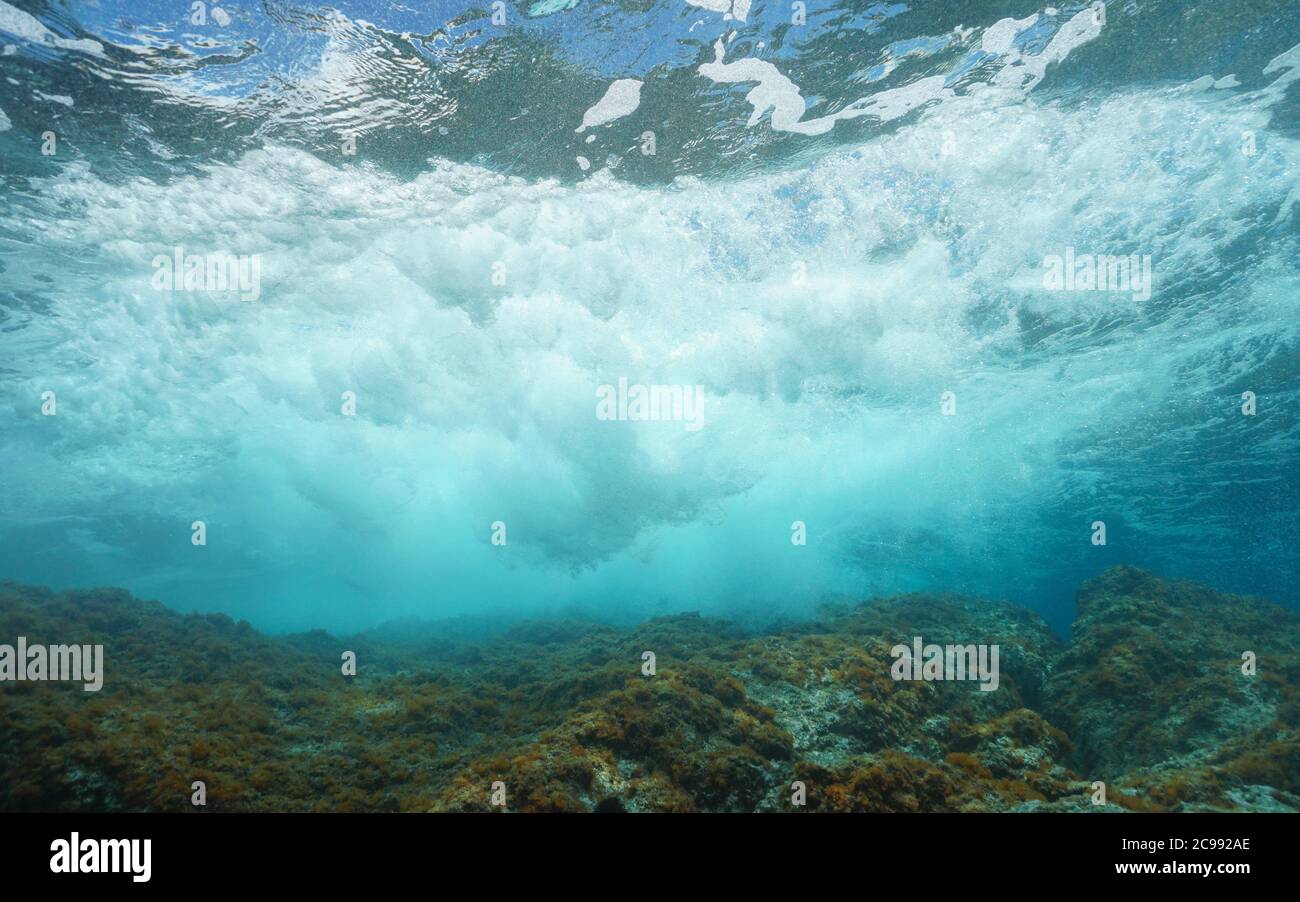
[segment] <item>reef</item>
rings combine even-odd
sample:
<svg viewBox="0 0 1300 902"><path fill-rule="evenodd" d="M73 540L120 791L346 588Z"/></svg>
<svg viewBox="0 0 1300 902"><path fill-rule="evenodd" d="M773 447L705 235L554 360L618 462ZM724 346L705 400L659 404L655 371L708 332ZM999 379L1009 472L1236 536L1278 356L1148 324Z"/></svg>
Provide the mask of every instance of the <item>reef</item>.
<svg viewBox="0 0 1300 902"><path fill-rule="evenodd" d="M1081 586L1072 638L1063 642L1036 614L1009 604L947 595L914 594L825 609L816 619L757 631L695 614L656 618L630 628L576 620L520 622L483 639L475 630L408 623L344 638L320 631L272 638L223 615L182 614L119 590L52 591L0 582L0 641L104 645L104 682L98 693L69 682L0 682L0 810L682 812L1125 811L1300 811L1300 616L1281 607L1118 566ZM997 644L1002 652L996 692L971 681L900 681L890 677L895 648L919 636L938 644ZM356 676L345 676L341 658L356 653ZM206 806L193 805L194 782L204 784Z"/></svg>

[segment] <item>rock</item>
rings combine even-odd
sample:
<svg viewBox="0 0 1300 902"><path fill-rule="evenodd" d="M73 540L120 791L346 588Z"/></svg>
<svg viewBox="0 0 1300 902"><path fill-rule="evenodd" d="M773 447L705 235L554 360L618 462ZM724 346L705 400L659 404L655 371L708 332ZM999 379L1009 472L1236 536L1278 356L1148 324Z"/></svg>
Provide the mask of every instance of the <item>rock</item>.
<svg viewBox="0 0 1300 902"><path fill-rule="evenodd" d="M99 694L61 683L0 683L0 810L186 810L192 780L205 781L211 810L492 810L492 783L504 783L508 811L790 811L798 782L808 811L1300 811L1300 617L1282 608L1119 566L1081 586L1073 639L1063 644L1037 615L1013 605L943 594L913 594L827 609L818 619L755 631L699 614L660 617L630 628L568 620L500 625L462 624L447 632L413 623L344 638L320 632L271 639L221 615L183 615L115 589L54 593L0 582L0 641L104 643L108 680ZM894 680L892 650L917 638L938 645L999 645L1000 674L996 692L971 681ZM358 650L364 674L346 680L337 667L340 649ZM1242 653L1254 652L1257 673L1242 674ZM642 672L642 652L657 656L654 676ZM1093 804L1095 781L1106 783L1106 805Z"/></svg>

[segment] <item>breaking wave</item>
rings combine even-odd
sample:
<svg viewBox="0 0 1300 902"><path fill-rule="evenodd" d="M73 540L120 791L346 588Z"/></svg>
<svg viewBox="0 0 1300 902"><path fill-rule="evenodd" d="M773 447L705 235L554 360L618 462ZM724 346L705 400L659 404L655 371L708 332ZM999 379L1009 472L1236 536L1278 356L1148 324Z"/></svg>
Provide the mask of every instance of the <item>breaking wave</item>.
<svg viewBox="0 0 1300 902"><path fill-rule="evenodd" d="M701 609L747 617L796 616L827 600L919 588L960 590L1030 602L1061 624L1074 585L1117 561L1296 603L1300 363L1298 5L1225 13L1220 3L966 4L959 21L940 4L809 4L797 25L790 4L533 2L415 12L390 3L228 4L196 26L172 4L103 1L93 6L0 2L0 191L0 575L35 583L120 585L183 608L221 609L269 628L357 627L400 615L514 614L579 608L613 617ZM701 423L611 421L595 415L599 389L621 383L702 387ZM1149 293L1048 285L1046 259L1148 258ZM183 279L186 255L257 257L257 297ZM158 272L177 259L176 282L159 289Z"/></svg>

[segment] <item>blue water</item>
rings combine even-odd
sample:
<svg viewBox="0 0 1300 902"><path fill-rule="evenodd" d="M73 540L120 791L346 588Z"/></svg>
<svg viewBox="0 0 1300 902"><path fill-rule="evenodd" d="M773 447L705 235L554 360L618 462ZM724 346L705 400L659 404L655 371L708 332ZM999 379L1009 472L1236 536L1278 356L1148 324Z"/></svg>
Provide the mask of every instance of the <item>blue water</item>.
<svg viewBox="0 0 1300 902"><path fill-rule="evenodd" d="M404 615L513 617L574 611L617 620L693 609L753 620L810 614L820 603L919 588L1019 600L1066 630L1077 583L1118 562L1300 605L1300 256L1300 3L1144 2L1050 6L1025 2L809 3L803 24L781 3L511 3L498 26L490 3L220 3L195 25L188 2L0 2L0 579L64 586L116 585L184 610L224 611L268 630L359 628ZM617 383L703 387L702 422L601 420L596 392ZM1045 258L1065 253L1149 257L1150 293L1049 288ZM157 274L178 245L188 254L258 257L258 291L158 285ZM578 131L613 82L641 82L633 110Z"/></svg>

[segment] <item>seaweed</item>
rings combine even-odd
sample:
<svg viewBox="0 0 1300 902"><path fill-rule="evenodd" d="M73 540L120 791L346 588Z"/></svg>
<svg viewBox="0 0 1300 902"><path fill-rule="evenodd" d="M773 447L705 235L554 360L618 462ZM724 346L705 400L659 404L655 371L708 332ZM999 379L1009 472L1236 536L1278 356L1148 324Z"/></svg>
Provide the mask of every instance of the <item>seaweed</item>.
<svg viewBox="0 0 1300 902"><path fill-rule="evenodd" d="M1005 604L947 595L909 595L829 608L816 620L754 632L698 614L656 618L629 629L571 620L520 624L481 639L433 636L409 626L344 638L321 632L272 638L220 614L184 615L113 589L64 592L0 583L0 632L40 641L104 644L109 677L98 694L69 683L0 683L0 810L194 811L191 784L205 783L208 810L607 812L680 811L1094 811L1093 781L1107 783L1106 811L1300 809L1300 618L1287 610L1119 566L1081 587L1073 641L1063 644L1033 613ZM997 642L1005 662L998 692L981 692L975 683L894 681L890 648L919 634L926 642ZM343 649L357 650L363 665L357 677L343 678L337 663ZM1241 673L1242 651L1258 654L1258 675ZM656 673L642 673L640 652L655 651ZM806 787L805 805L791 801L795 780Z"/></svg>

